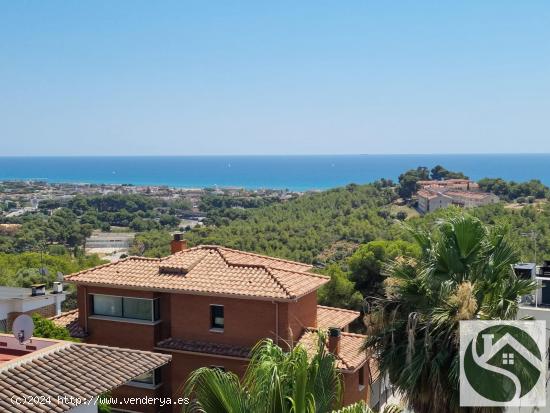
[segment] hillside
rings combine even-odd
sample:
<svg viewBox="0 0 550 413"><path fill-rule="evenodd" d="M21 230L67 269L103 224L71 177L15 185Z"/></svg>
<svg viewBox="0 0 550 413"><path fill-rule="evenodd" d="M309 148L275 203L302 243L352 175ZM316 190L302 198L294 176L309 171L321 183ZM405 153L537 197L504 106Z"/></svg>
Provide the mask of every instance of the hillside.
<svg viewBox="0 0 550 413"><path fill-rule="evenodd" d="M376 239L388 239L395 236L393 228L398 219L389 211L389 205L396 197L394 189L372 184L366 185L356 185L352 184L345 187L306 195L290 201L247 210L245 216L221 225L197 228L187 234L191 244L222 244L226 246L311 263L316 263L338 259L340 254L347 255L350 245L357 245Z"/></svg>
<svg viewBox="0 0 550 413"><path fill-rule="evenodd" d="M395 206L395 189L374 184L364 185L352 185L323 192L311 194L283 203L250 209L243 212L244 218L232 220L221 220L218 225L198 228L186 234L193 245L212 243L311 263L322 264L338 261L350 255L359 245L374 240L389 240L408 239L398 218L400 212L406 212L408 223L428 229L453 209L441 210L420 217L413 210ZM472 214L479 217L483 222L507 227L510 239L520 249L523 260L533 260L535 245L532 237L524 235L531 232L535 234L538 259L550 256L550 204L542 201L534 204L526 204L518 208L509 208L505 202L467 210Z"/></svg>

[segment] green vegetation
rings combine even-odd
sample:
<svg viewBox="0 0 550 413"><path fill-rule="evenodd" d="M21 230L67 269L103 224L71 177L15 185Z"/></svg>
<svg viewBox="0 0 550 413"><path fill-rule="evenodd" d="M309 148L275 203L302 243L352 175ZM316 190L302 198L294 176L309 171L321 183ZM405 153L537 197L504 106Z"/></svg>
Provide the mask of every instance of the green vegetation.
<svg viewBox="0 0 550 413"><path fill-rule="evenodd" d="M494 204L468 210L469 214L477 217L486 224L499 226L506 234L508 240L517 250L522 261L533 261L535 257L535 248L539 260L545 257L550 258L550 204L527 205L518 209L508 208L503 204ZM407 223L423 230L428 230L438 221L449 217L461 211L457 208L447 208L428 214L423 217L410 219Z"/></svg>
<svg viewBox="0 0 550 413"><path fill-rule="evenodd" d="M383 279L382 270L385 264L389 261L401 256L409 256L416 257L420 255L420 250L416 244L401 240L394 241L373 241L360 246L347 261L349 269L349 279L355 283L355 287L364 295L373 294L378 294L382 292L382 283Z"/></svg>
<svg viewBox="0 0 550 413"><path fill-rule="evenodd" d="M469 178L461 172L456 172L450 171L439 164L430 170L426 167L419 167L405 172L399 176L399 186L398 190L399 196L405 199L409 199L418 189L417 181L428 180L457 179L465 179Z"/></svg>
<svg viewBox="0 0 550 413"><path fill-rule="evenodd" d="M310 359L304 347L298 346L286 353L270 340L263 341L253 350L250 364L242 381L233 373L211 368L201 368L192 373L188 381L184 394L194 394L196 399L186 411L197 412L223 413L273 412L286 413L315 413L329 412L341 406L342 384L340 376L336 369L334 356L325 349L324 340L320 339L317 353Z"/></svg>
<svg viewBox="0 0 550 413"><path fill-rule="evenodd" d="M391 262L386 269L385 296L371 301L372 309L366 316L369 337L365 344L366 349L379 353L381 374L387 373L393 385L405 396L413 410L419 412L437 411L443 413L454 413L460 411L458 396L459 321L479 319L515 319L518 306L517 297L531 292L535 287L534 281L517 279L510 266L519 260L519 253L506 239L506 233L499 226L487 227L478 219L465 213L457 213L441 221L429 232L412 228L412 234L421 252L420 256L399 257ZM494 413L503 411L499 408L479 408L474 411L481 413Z"/></svg>
<svg viewBox="0 0 550 413"><path fill-rule="evenodd" d="M352 184L342 188L338 188L315 194L307 194L295 200L280 204L275 204L250 210L245 219L236 219L217 226L201 227L193 229L187 235L192 244L219 244L239 249L263 253L274 256L283 257L309 263L318 263L325 250L338 241L346 240L357 244L368 242L372 240L388 238L394 219L389 216L385 217L378 214L382 207L389 204L396 197L393 188L378 188L374 185L356 185Z"/></svg>
<svg viewBox="0 0 550 413"><path fill-rule="evenodd" d="M493 193L508 201L515 200L526 200L530 198L533 200L538 199L542 199L550 197L550 190L539 180L531 180L527 182L517 183L512 181L508 182L499 178L495 179L489 178L484 178L479 181L480 189L484 191Z"/></svg>
<svg viewBox="0 0 550 413"><path fill-rule="evenodd" d="M331 264L323 273L331 277L331 281L321 288L318 293L318 299L320 304L330 306L360 310L363 299L364 298L362 293L356 290L355 283L350 280L348 274L337 264Z"/></svg>
<svg viewBox="0 0 550 413"><path fill-rule="evenodd" d="M280 202L279 198L255 195L239 196L208 194L202 197L199 209L203 212L207 214L207 218L204 223L207 225L226 225L231 221L237 219L247 219L249 210L256 208L264 207L272 204Z"/></svg>
<svg viewBox="0 0 550 413"><path fill-rule="evenodd" d="M13 235L0 235L0 252L14 253L28 251L47 251L51 248L58 249L63 246L67 249L81 248L94 229L109 231L111 226L126 227L136 231L146 231L168 229L177 229L180 221L179 217L192 207L186 200L165 201L161 199L131 194L126 195L114 194L112 195L77 196L66 202L55 200L42 201L39 205L39 213L28 213L21 216L10 218L4 218L0 223L20 224L21 228Z"/></svg>
<svg viewBox="0 0 550 413"><path fill-rule="evenodd" d="M38 314L34 314L32 317L34 324L34 331L33 336L35 337L55 339L59 340L74 341L80 341L75 339L70 336L70 332L65 328L57 326L50 320L41 316Z"/></svg>
<svg viewBox="0 0 550 413"><path fill-rule="evenodd" d="M170 242L172 238L169 232L158 230L151 231L137 234L130 249L130 255L136 255L148 257L154 257L158 258L166 256L170 254Z"/></svg>
<svg viewBox="0 0 550 413"><path fill-rule="evenodd" d="M18 287L30 287L32 284L44 282L51 286L53 281L57 280L57 273L70 274L81 270L87 268L102 264L104 262L96 255L86 256L79 254L76 258L68 254L60 255L56 255L42 254L34 252L24 252L26 253L12 254L0 253L0 285Z"/></svg>
<svg viewBox="0 0 550 413"><path fill-rule="evenodd" d="M374 413L365 402L359 402L353 405L341 408L343 387L340 373L336 369L334 356L326 350L325 343L326 339L320 334L317 351L311 358L302 346L297 346L287 353L270 340L266 340L260 343L253 349L252 357L244 378L240 380L236 374L215 368L201 368L193 372L189 378L183 391L184 395L194 394L194 398L190 405L183 408L182 412L199 413L238 413L261 412L286 413ZM402 413L403 409L396 405L388 405L381 413Z"/></svg>

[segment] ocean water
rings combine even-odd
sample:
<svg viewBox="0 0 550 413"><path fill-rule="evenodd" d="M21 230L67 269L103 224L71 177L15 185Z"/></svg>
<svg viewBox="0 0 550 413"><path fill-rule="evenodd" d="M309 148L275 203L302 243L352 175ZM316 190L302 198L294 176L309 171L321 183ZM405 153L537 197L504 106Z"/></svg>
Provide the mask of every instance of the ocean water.
<svg viewBox="0 0 550 413"><path fill-rule="evenodd" d="M348 155L282 156L185 156L163 157L0 157L0 180L44 180L50 182L105 183L122 183L138 185L163 185L192 188L213 187L277 188L295 190L325 189L353 183L368 183L383 177L397 180L398 175L404 171L419 166L432 167L439 164L451 170L461 171L475 180L485 177L501 177L508 180L523 181L537 178L550 187L550 154L521 154L517 155Z"/></svg>

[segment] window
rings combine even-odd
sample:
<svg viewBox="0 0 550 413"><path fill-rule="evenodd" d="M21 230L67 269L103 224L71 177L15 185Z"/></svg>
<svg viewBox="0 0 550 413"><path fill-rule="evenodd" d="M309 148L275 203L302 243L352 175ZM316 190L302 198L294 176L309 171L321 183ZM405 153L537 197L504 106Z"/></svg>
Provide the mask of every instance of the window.
<svg viewBox="0 0 550 413"><path fill-rule="evenodd" d="M146 300L134 298L129 298L123 297L123 317L128 318L144 320L153 320L152 311L152 304L150 300Z"/></svg>
<svg viewBox="0 0 550 413"><path fill-rule="evenodd" d="M159 308L159 299L147 299L93 294L95 295L91 295L92 307L92 311L93 315L137 320L152 321L156 321L160 319Z"/></svg>
<svg viewBox="0 0 550 413"><path fill-rule="evenodd" d="M359 385L359 389L362 390L365 386L365 370L364 366L360 368L358 372Z"/></svg>
<svg viewBox="0 0 550 413"><path fill-rule="evenodd" d="M123 317L122 308L122 297L112 296L96 295L92 295L93 303L93 313L96 315L100 315L114 317Z"/></svg>
<svg viewBox="0 0 550 413"><path fill-rule="evenodd" d="M154 387L160 384L162 380L161 379L161 368L157 368L157 369L150 371L139 376L135 378L127 384L140 387L141 386L147 386Z"/></svg>
<svg viewBox="0 0 550 413"><path fill-rule="evenodd" d="M223 330L224 328L224 306L220 305L212 305L210 306L211 314L211 329L218 330Z"/></svg>
<svg viewBox="0 0 550 413"><path fill-rule="evenodd" d="M0 320L0 333L7 333L7 320L3 319L5 320Z"/></svg>

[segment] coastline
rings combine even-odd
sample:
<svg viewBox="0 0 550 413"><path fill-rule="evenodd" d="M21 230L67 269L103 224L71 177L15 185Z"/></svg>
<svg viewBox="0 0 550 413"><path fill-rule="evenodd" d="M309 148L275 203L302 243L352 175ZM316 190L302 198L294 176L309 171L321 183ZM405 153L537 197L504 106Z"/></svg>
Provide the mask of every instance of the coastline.
<svg viewBox="0 0 550 413"><path fill-rule="evenodd" d="M116 156L94 157L0 157L0 181L23 181L36 180L54 184L64 183L68 184L93 185L108 184L142 186L166 186L173 188L189 190L207 188L243 188L249 190L269 189L299 191L324 190L352 183L364 184L383 178L397 180L400 173L419 166L432 167L439 164L449 169L463 172L474 180L489 177L519 182L537 179L550 186L550 154L517 154L427 155L364 155L313 155L227 156L223 155L209 156L148 156L126 157Z"/></svg>

